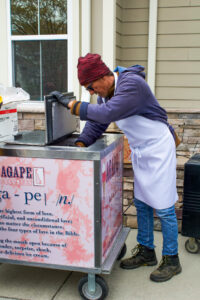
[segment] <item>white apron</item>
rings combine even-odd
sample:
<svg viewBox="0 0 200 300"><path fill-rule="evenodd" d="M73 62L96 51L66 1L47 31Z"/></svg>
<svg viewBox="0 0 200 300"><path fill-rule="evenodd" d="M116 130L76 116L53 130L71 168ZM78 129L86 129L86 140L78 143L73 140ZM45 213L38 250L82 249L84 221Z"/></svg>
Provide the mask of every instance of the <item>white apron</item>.
<svg viewBox="0 0 200 300"><path fill-rule="evenodd" d="M156 209L163 209L171 207L177 201L178 197L176 187L176 146L172 135L167 125L159 121L153 121L141 116L135 115L116 122L117 126L122 130L128 139L132 154L132 160L134 175L134 197ZM116 87L117 77L115 73L115 85Z"/></svg>

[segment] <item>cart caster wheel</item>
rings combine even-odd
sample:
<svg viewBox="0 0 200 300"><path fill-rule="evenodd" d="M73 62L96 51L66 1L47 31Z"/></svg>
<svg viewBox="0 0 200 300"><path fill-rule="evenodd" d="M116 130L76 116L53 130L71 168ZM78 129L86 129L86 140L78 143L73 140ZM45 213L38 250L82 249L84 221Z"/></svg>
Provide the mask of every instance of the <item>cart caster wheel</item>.
<svg viewBox="0 0 200 300"><path fill-rule="evenodd" d="M96 285L96 289L94 294L91 294L88 289L88 276L83 277L79 282L78 288L80 295L83 299L92 300L102 300L106 298L108 294L108 289L109 291L106 281L101 277L96 275L95 278Z"/></svg>
<svg viewBox="0 0 200 300"><path fill-rule="evenodd" d="M127 251L127 247L125 243L123 247L124 248L122 248L120 253L119 254L117 258L117 260L121 260L125 255Z"/></svg>
<svg viewBox="0 0 200 300"><path fill-rule="evenodd" d="M185 243L185 247L188 252L194 254L198 253L199 249L199 245L196 240L195 238L189 238Z"/></svg>

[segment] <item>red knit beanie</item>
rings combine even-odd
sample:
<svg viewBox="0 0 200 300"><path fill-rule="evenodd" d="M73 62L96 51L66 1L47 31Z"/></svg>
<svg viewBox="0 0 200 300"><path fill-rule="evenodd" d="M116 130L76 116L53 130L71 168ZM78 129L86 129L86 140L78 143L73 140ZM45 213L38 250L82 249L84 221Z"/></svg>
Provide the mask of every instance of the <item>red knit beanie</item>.
<svg viewBox="0 0 200 300"><path fill-rule="evenodd" d="M101 56L97 54L88 53L87 55L78 59L78 66L77 64L78 72L78 78L81 85L84 85L92 82L101 78L106 75L110 72L110 70L101 59Z"/></svg>

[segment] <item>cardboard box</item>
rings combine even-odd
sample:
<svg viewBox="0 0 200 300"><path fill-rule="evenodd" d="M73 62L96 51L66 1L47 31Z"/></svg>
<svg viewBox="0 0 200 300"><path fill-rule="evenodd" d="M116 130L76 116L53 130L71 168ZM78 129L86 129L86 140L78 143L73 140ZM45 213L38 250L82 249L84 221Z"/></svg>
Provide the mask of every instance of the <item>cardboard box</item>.
<svg viewBox="0 0 200 300"><path fill-rule="evenodd" d="M18 132L18 127L17 108L14 106L10 106L6 105L8 106L2 106L2 108L0 111L0 141L10 140L14 139L14 134L15 136Z"/></svg>

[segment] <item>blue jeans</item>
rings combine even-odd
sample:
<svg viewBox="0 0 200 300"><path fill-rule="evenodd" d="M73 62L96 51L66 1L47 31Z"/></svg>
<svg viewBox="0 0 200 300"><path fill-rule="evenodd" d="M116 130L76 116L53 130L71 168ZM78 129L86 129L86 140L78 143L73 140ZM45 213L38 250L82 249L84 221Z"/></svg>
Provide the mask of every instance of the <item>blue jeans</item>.
<svg viewBox="0 0 200 300"><path fill-rule="evenodd" d="M163 246L162 255L174 255L178 254L178 226L177 219L175 211L175 206L173 205L172 207L165 209L155 209L156 214L159 218L161 222L162 233L163 237ZM137 216L138 228L137 241L141 244L150 248L154 248L154 237L153 233L154 227L153 208L149 206L143 202L135 198L134 203L137 210Z"/></svg>

